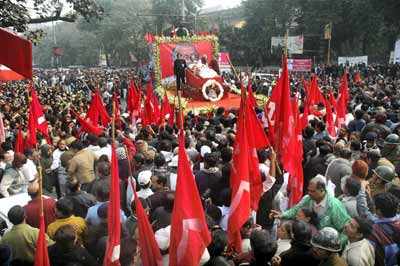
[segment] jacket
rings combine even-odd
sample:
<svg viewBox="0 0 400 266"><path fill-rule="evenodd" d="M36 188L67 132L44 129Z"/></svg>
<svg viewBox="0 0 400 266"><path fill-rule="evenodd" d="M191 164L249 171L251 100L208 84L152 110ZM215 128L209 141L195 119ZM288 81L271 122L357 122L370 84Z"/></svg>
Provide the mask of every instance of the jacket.
<svg viewBox="0 0 400 266"><path fill-rule="evenodd" d="M74 178L75 177L81 184L85 184L90 183L95 179L94 168L94 163L96 159L95 155L92 151L84 149L85 150L81 150L75 154L73 158L69 161L68 172L70 178Z"/></svg>
<svg viewBox="0 0 400 266"><path fill-rule="evenodd" d="M342 258L346 261L349 266L373 266L375 262L375 255L374 248L368 240L364 239L361 240L356 242L350 243L349 242L342 254Z"/></svg>
<svg viewBox="0 0 400 266"><path fill-rule="evenodd" d="M351 219L342 203L336 198L329 193L326 193L326 209L325 213L320 218L319 228L331 227L337 230L338 232L342 232L345 224ZM293 207L282 214L282 219L294 219L297 213L300 209L305 208L313 209L313 205L315 201L311 199L307 194L302 199L298 204ZM341 233L341 243L344 244L347 240L345 236Z"/></svg>

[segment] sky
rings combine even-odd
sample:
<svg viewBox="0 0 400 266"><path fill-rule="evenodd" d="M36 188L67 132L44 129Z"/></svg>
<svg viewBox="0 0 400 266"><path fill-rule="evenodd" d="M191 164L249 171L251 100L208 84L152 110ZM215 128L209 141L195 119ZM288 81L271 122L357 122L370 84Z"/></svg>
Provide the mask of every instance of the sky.
<svg viewBox="0 0 400 266"><path fill-rule="evenodd" d="M204 0L204 7L211 7L220 5L228 7L233 7L239 5L242 0Z"/></svg>

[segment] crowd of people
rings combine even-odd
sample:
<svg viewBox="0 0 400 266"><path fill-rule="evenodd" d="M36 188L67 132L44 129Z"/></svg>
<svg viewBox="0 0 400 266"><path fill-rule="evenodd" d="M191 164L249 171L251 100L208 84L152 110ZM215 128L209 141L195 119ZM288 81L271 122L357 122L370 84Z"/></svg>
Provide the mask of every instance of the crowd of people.
<svg viewBox="0 0 400 266"><path fill-rule="evenodd" d="M238 110L219 108L211 112L196 114L190 111L184 116L185 148L190 160L212 240L201 258L200 265L307 265L392 266L400 264L400 113L400 65L372 66L361 70L363 81L358 83L349 80L351 97L346 118L346 126L340 129L336 138L331 138L327 131L324 115L310 115L308 125L303 131L303 146L304 196L296 206L288 207L288 176L275 168L278 152L268 148L257 151L260 172L263 178L263 190L258 209L241 228L242 252L236 253L229 249L227 231L231 200L230 180ZM0 150L0 193L3 199L27 192L31 199L25 206L12 206L6 215L12 227L4 229L0 241L0 265L33 265L38 235L40 202L42 196L48 247L51 266L78 265L87 266L102 265L108 236L107 222L110 192L111 158L111 131L107 130L100 136L80 133L77 119L68 111L72 108L82 114L86 113L90 100L90 92L95 88L101 88L103 100L111 112L111 94L117 90L122 103L126 97L129 80L135 76L127 71L76 70L68 72L40 71L36 73L35 86L49 123L50 141L39 135L40 144L34 148L26 148L23 153L15 152L15 140L20 128L26 131L29 95L24 83L0 83L0 106L6 135ZM153 228L156 241L163 257L163 265L168 265L171 223L177 180L178 154L177 125L142 126L139 121L133 125L127 118L116 129L116 152L118 159L121 196L121 265L141 265L136 208L131 183L137 183L137 195L146 211ZM323 92L332 89L337 96L340 74L332 74L337 68L319 66L320 85ZM304 99L305 91L300 76L292 75L292 94ZM41 169L44 195L40 194L38 165ZM257 107L256 112L263 123L265 115L263 107ZM127 138L134 143L134 147L125 145Z"/></svg>

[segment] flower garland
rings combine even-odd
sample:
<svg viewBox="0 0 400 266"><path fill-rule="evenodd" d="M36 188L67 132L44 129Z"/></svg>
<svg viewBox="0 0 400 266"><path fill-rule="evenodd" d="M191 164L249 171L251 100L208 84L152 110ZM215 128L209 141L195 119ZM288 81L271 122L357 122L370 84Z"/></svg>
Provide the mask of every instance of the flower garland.
<svg viewBox="0 0 400 266"><path fill-rule="evenodd" d="M202 87L202 92L204 99L205 99L212 102L216 102L222 99L222 98L224 94L224 90L221 84L215 80L211 79L205 82ZM217 86L219 90L218 94L215 98L211 98L207 93L207 87L211 86L212 85Z"/></svg>

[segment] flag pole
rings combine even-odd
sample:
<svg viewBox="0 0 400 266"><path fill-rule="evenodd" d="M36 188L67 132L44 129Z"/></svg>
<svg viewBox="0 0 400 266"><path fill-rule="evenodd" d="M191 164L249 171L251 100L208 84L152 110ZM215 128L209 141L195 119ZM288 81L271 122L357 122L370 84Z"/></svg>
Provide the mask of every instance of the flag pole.
<svg viewBox="0 0 400 266"><path fill-rule="evenodd" d="M43 216L43 200L42 193L43 195L42 182L42 167L40 163L39 162L38 171L38 175L39 189L40 205L40 216Z"/></svg>
<svg viewBox="0 0 400 266"><path fill-rule="evenodd" d="M115 102L113 99L112 104L112 142L114 146L115 143L115 113L116 105L115 107Z"/></svg>

